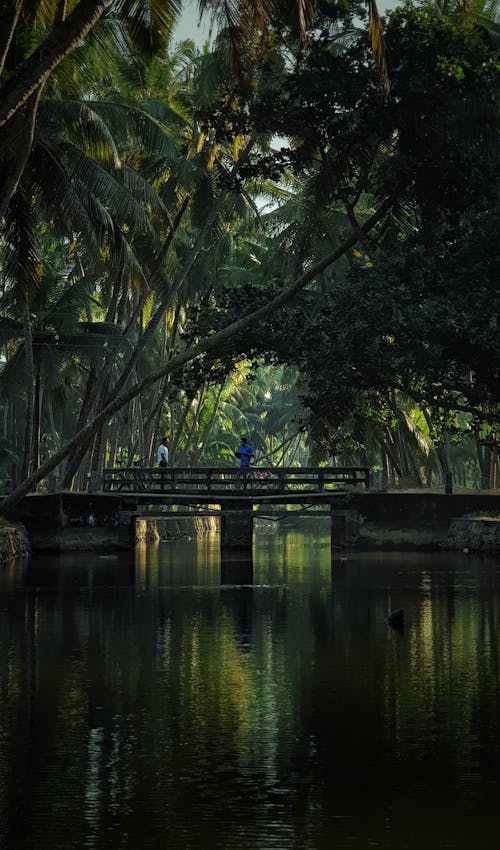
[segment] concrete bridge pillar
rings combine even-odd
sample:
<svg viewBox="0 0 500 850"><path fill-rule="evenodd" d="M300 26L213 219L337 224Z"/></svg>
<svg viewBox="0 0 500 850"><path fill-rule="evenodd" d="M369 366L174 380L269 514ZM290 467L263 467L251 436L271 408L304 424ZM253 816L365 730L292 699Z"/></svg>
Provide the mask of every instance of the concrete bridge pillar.
<svg viewBox="0 0 500 850"><path fill-rule="evenodd" d="M344 548L355 545L358 539L359 533L359 514L357 510L343 510L335 509L332 505L331 510L331 545Z"/></svg>
<svg viewBox="0 0 500 850"><path fill-rule="evenodd" d="M135 547L136 537L136 527L135 529L136 518L135 514L131 511L122 510L118 512L117 541L117 547L125 549L132 549Z"/></svg>
<svg viewBox="0 0 500 850"><path fill-rule="evenodd" d="M252 546L253 530L253 513L252 506L247 503L240 504L234 503L228 507L221 505L221 522L220 526L221 548L235 548L251 550Z"/></svg>

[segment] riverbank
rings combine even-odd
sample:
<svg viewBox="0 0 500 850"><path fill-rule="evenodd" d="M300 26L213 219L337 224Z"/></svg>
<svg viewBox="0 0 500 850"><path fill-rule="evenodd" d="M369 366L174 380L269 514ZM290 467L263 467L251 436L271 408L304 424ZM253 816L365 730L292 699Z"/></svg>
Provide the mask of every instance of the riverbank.
<svg viewBox="0 0 500 850"><path fill-rule="evenodd" d="M431 550L468 548L472 551L495 551L450 533L451 524L461 518L500 516L500 496L476 494L394 493L315 491L302 494L293 492L280 496L270 495L235 498L227 495L216 497L223 513L214 512L206 494L189 496L184 493L153 497L139 494L91 494L69 493L28 496L19 506L11 524L22 523L27 528L33 551L115 551L132 548L138 540L174 539L178 537L195 537L217 529L222 515L245 527L247 549L251 547L251 520L262 518L279 527L297 521L300 529L301 516L324 516L334 546L360 549ZM203 513L189 512L195 502ZM287 510L286 505L293 505L296 510ZM232 546L222 538L222 545Z"/></svg>

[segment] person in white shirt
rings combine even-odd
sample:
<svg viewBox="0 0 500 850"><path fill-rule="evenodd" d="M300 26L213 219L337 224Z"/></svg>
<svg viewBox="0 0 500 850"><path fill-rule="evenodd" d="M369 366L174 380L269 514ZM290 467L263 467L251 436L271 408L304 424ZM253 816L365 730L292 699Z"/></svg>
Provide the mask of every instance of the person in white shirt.
<svg viewBox="0 0 500 850"><path fill-rule="evenodd" d="M167 438L163 436L161 443L158 448L157 453L157 462L160 467L167 467L168 465L169 456L167 444Z"/></svg>

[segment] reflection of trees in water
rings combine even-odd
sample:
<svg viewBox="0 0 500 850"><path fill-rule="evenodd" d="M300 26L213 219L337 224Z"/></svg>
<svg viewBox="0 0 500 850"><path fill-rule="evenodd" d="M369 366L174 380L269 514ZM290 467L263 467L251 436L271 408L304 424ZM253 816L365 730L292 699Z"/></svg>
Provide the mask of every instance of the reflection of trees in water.
<svg viewBox="0 0 500 850"><path fill-rule="evenodd" d="M491 584L495 566L482 563L476 570L454 563L452 558L435 556L431 569L400 570L399 578L391 563L384 573L380 565L358 565L357 576L347 570L333 589L332 601L334 616L328 620L331 628L321 650L329 658L331 679L316 680L313 701L321 717L318 726L325 765L336 765L342 777L350 762L363 764L362 781L380 788L386 784L416 780L433 783L440 778L454 786L467 785L482 777L485 756L492 748L498 752L500 705L496 674L498 667L499 593ZM397 607L405 608L407 627L402 635L384 625L390 586L396 591Z"/></svg>
<svg viewBox="0 0 500 850"><path fill-rule="evenodd" d="M206 828L204 847L215 846L218 830L254 813L252 840L280 808L283 825L311 819L314 806L336 789L391 782L406 775L420 776L437 768L457 782L488 769L480 754L498 746L498 657L499 597L488 569L476 574L417 568L398 576L392 563L384 571L360 560L334 565L331 585L329 551L306 555L299 542L289 542L276 581L245 588L210 586L160 586L173 562L139 564L139 586L90 587L75 590L70 584L11 595L12 617L0 619L3 652L0 663L0 803L10 845L23 850L21 820L54 836L53 846L70 847L84 833L100 848L126 822L129 837L123 847L136 847L145 821L153 832L174 830L175 836L193 839L195 825L188 813L193 804ZM389 585L393 599L407 611L407 628L402 637L385 626ZM271 543L256 567L256 574L272 579L272 553L284 543ZM272 796L279 787L289 789L278 802Z"/></svg>

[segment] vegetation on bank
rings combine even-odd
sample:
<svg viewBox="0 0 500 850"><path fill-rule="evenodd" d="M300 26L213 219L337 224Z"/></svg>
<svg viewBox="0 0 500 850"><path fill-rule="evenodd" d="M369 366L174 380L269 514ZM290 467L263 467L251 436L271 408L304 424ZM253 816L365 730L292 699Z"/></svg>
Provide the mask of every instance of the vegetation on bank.
<svg viewBox="0 0 500 850"><path fill-rule="evenodd" d="M367 35L365 3L321 0L312 18L298 26L287 2L274 2L270 18L224 20L212 47L199 51L190 41L175 46L170 39L177 3L138 4L81 2L14 4L0 36L0 269L0 485L13 493L3 502L3 511L36 486L85 487L90 472L140 457L149 461L161 434L168 433L173 464L228 464L237 433L248 433L264 463L352 463L372 465L388 482L431 483L451 471L462 486L500 486L498 433L500 408L498 111L499 29L494 4L410 3L386 15L383 58L375 55Z"/></svg>

